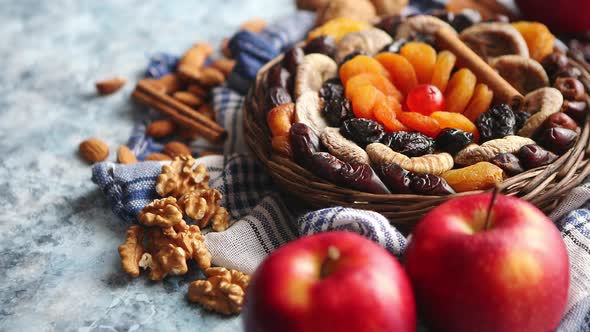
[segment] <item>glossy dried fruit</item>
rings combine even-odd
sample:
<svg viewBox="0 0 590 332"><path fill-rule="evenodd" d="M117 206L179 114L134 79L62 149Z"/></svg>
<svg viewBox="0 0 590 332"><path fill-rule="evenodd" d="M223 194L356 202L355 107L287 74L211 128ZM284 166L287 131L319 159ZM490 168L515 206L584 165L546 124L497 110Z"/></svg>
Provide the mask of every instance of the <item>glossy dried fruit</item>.
<svg viewBox="0 0 590 332"><path fill-rule="evenodd" d="M426 84L431 82L432 76L437 59L437 54L435 49L431 46L425 43L419 42L408 42L400 49L400 54L408 60L412 65L415 71L419 83Z"/></svg>
<svg viewBox="0 0 590 332"><path fill-rule="evenodd" d="M292 86L291 85L291 75L287 69L283 68L279 63L270 68L267 74L267 87L280 87L290 91Z"/></svg>
<svg viewBox="0 0 590 332"><path fill-rule="evenodd" d="M569 65L557 72L556 76L555 74L555 79L562 77L570 77L574 78L579 79L582 74L581 70L571 65Z"/></svg>
<svg viewBox="0 0 590 332"><path fill-rule="evenodd" d="M393 163L388 164L384 164L379 166L378 171L381 179L386 185L390 191L394 194L411 194L410 184L413 174L410 172Z"/></svg>
<svg viewBox="0 0 590 332"><path fill-rule="evenodd" d="M515 125L514 130L516 134L520 129L522 129L523 128L525 124L531 116L532 115L528 112L524 111L515 111L517 112L513 112L515 116Z"/></svg>
<svg viewBox="0 0 590 332"><path fill-rule="evenodd" d="M434 140L431 138L421 133L413 132L398 131L385 135L381 140L382 143L390 148L394 151L401 153L409 157L417 157L434 153Z"/></svg>
<svg viewBox="0 0 590 332"><path fill-rule="evenodd" d="M436 120L432 118L418 113L410 112L403 112L398 115L398 119L406 126L414 130L424 134L433 138L436 138L440 134L441 128L439 124Z"/></svg>
<svg viewBox="0 0 590 332"><path fill-rule="evenodd" d="M288 134L281 136L276 136L272 137L271 143L273 150L274 151L286 157L291 157L292 153L290 141L290 137Z"/></svg>
<svg viewBox="0 0 590 332"><path fill-rule="evenodd" d="M359 55L363 55L367 56L368 55L365 51L361 50L356 50L348 54L340 61L339 66L340 67L345 63L351 60L355 57Z"/></svg>
<svg viewBox="0 0 590 332"><path fill-rule="evenodd" d="M563 95L564 99L572 101L582 101L586 98L586 93L584 85L577 79L571 77L567 78L563 77L561 78L557 78L555 82L554 87L560 91Z"/></svg>
<svg viewBox="0 0 590 332"><path fill-rule="evenodd" d="M523 36L527 44L531 58L537 61L540 61L548 55L552 53L555 45L555 37L543 23L522 21L513 23L512 26L516 28Z"/></svg>
<svg viewBox="0 0 590 332"><path fill-rule="evenodd" d="M366 73L362 74L359 74L349 79L346 84L346 96L351 99L351 92L355 90L359 87L363 85L372 85L380 91L385 95L394 97L400 102L402 102L404 98L400 91L393 85L389 79L383 76L372 73Z"/></svg>
<svg viewBox="0 0 590 332"><path fill-rule="evenodd" d="M442 178L438 176L431 174L415 174L412 178L410 183L410 187L413 192L420 195L428 195L441 196L445 195L454 194L455 192L451 186Z"/></svg>
<svg viewBox="0 0 590 332"><path fill-rule="evenodd" d="M492 158L489 162L499 167L509 176L513 176L525 172L520 162L519 158L515 155L511 153L501 153Z"/></svg>
<svg viewBox="0 0 590 332"><path fill-rule="evenodd" d="M320 53L328 56L333 58L337 52L337 47L336 42L333 37L327 35L323 35L313 39L307 42L303 49L306 54L316 53Z"/></svg>
<svg viewBox="0 0 590 332"><path fill-rule="evenodd" d="M276 107L271 110L267 113L267 123L272 134L272 136L283 136L288 135L289 131L294 120L295 107L295 103L288 103Z"/></svg>
<svg viewBox="0 0 590 332"><path fill-rule="evenodd" d="M304 53L302 47L295 46L286 51L281 63L282 63L282 66L288 70L292 77L295 77L299 64L303 61Z"/></svg>
<svg viewBox="0 0 590 332"><path fill-rule="evenodd" d="M557 73L566 69L569 63L569 61L567 57L564 53L560 52L553 52L545 57L541 62L541 64L545 70L551 81L555 80Z"/></svg>
<svg viewBox="0 0 590 332"><path fill-rule="evenodd" d="M468 105L474 93L477 80L476 76L468 68L463 68L456 72L452 77L448 85L445 93L445 97L447 109L448 112L463 113Z"/></svg>
<svg viewBox="0 0 590 332"><path fill-rule="evenodd" d="M268 91L266 97L266 110L269 111L274 108L281 105L288 103L292 103L293 99L287 89L280 87L271 87Z"/></svg>
<svg viewBox="0 0 590 332"><path fill-rule="evenodd" d="M353 141L359 145L359 146L364 147L369 144L380 141L384 134L383 126L376 122L368 119L358 118L352 118L354 119L349 119L343 122L341 129L341 133L347 138Z"/></svg>
<svg viewBox="0 0 590 332"><path fill-rule="evenodd" d="M397 114L400 114L402 111L402 107L400 103L393 97L385 97L385 98L378 100L372 109L374 118L383 125L385 132L407 131L410 129L402 124L397 118Z"/></svg>
<svg viewBox="0 0 590 332"><path fill-rule="evenodd" d="M352 105L353 112L356 117L361 118L374 119L373 112L373 108L376 103L386 97L378 89L371 85L362 85L350 91L350 98Z"/></svg>
<svg viewBox="0 0 590 332"><path fill-rule="evenodd" d="M347 81L351 78L357 75L367 73L371 73L382 76L389 77L389 73L381 63L371 57L363 55L359 55L348 61L341 66L339 70L339 75L343 84L346 85Z"/></svg>
<svg viewBox="0 0 590 332"><path fill-rule="evenodd" d="M423 84L417 86L411 90L406 99L406 105L410 111L419 113L425 115L430 115L434 112L444 110L445 106L445 101L442 93L435 85Z"/></svg>
<svg viewBox="0 0 590 332"><path fill-rule="evenodd" d="M503 171L500 167L488 162L480 162L470 166L446 172L440 176L457 192L463 192L479 190L486 190L492 188L503 181Z"/></svg>
<svg viewBox="0 0 590 332"><path fill-rule="evenodd" d="M367 164L352 163L352 164L345 163L340 172L340 183L345 186L365 192L377 194L390 194L390 192L385 185L375 173L371 167Z"/></svg>
<svg viewBox="0 0 590 332"><path fill-rule="evenodd" d="M553 153L546 150L540 146L535 144L530 144L522 147L516 154L519 159L522 166L527 170L547 165L555 161L558 157Z"/></svg>
<svg viewBox="0 0 590 332"><path fill-rule="evenodd" d="M585 120L588 112L587 113L588 106L585 101L578 101L580 102L573 101L569 101L565 100L562 106L562 112L566 114L576 121L578 124L582 124Z"/></svg>
<svg viewBox="0 0 590 332"><path fill-rule="evenodd" d="M291 127L289 134L290 138L291 149L293 156L293 160L298 164L304 167L307 166L312 155L319 150L319 137L315 134L311 128L304 124L300 123L294 123Z"/></svg>
<svg viewBox="0 0 590 332"><path fill-rule="evenodd" d="M485 84L481 83L476 85L473 95L463 114L470 120L474 123L480 115L488 110L492 102L494 95L492 90Z"/></svg>
<svg viewBox="0 0 590 332"><path fill-rule="evenodd" d="M565 153L574 145L578 136L576 132L569 129L563 128L551 128L543 131L539 139L539 144L550 151L560 155Z"/></svg>
<svg viewBox="0 0 590 332"><path fill-rule="evenodd" d="M572 130L577 131L579 127L575 121L571 117L564 113L560 112L552 114L543 124L543 129L558 128L564 128Z"/></svg>
<svg viewBox="0 0 590 332"><path fill-rule="evenodd" d="M482 143L493 139L502 138L509 135L514 135L515 131L516 119L513 111L507 104L501 104L494 106L484 113L480 115L476 121L476 125L479 131L480 137L480 143Z"/></svg>
<svg viewBox="0 0 590 332"><path fill-rule="evenodd" d="M365 22L344 17L331 20L328 22L313 30L308 34L308 39L306 40L311 40L322 35L327 35L332 36L335 40L337 42L349 33L354 32L362 31L371 28L371 25Z"/></svg>
<svg viewBox="0 0 590 332"><path fill-rule="evenodd" d="M389 73L393 83L404 95L407 95L414 87L418 85L418 81L416 73L411 63L404 57L398 54L388 53L381 53L374 57Z"/></svg>
<svg viewBox="0 0 590 332"><path fill-rule="evenodd" d="M435 86L443 93L445 92L451 76L451 73L455 65L456 61L456 56L452 53L446 50L439 53L437 57L436 63L432 75L431 84Z"/></svg>
<svg viewBox="0 0 590 332"><path fill-rule="evenodd" d="M311 155L309 161L309 170L318 176L331 182L339 183L340 179L339 175L342 168L344 167L345 163L329 153L325 152L316 152Z"/></svg>
<svg viewBox="0 0 590 332"><path fill-rule="evenodd" d="M452 22L450 22L451 26L457 31L460 32L476 24L481 22L482 20L481 16L478 11L470 9L464 9L455 15Z"/></svg>
<svg viewBox="0 0 590 332"><path fill-rule="evenodd" d="M458 113L446 112L435 112L431 114L431 118L435 119L439 125L441 129L448 128L452 128L459 129L466 132L473 134L474 140L476 143L479 138L478 130L474 123L462 114Z"/></svg>
<svg viewBox="0 0 590 332"><path fill-rule="evenodd" d="M334 78L325 82L320 91L320 96L323 100L322 112L329 125L333 127L341 127L342 122L353 117L352 106L349 100L344 95L344 89L338 78Z"/></svg>
<svg viewBox="0 0 590 332"><path fill-rule="evenodd" d="M436 148L441 151L447 152L454 155L468 145L474 142L473 134L458 129L452 128L444 128L436 139Z"/></svg>

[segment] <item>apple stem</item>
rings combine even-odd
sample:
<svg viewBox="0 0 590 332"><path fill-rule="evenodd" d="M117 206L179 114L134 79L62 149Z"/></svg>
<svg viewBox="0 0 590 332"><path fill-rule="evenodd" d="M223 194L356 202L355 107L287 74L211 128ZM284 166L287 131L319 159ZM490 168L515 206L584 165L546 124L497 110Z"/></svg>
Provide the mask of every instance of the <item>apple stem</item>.
<svg viewBox="0 0 590 332"><path fill-rule="evenodd" d="M487 210L487 213L485 221L484 230L488 230L490 226L492 210L496 200L496 198L500 190L499 186L495 186L494 191L493 189L491 200Z"/></svg>
<svg viewBox="0 0 590 332"><path fill-rule="evenodd" d="M334 267L333 263L337 261L340 257L340 252L338 248L334 246L329 246L327 252L327 256L326 260L322 263L322 265L320 273L320 277L323 278L329 275Z"/></svg>

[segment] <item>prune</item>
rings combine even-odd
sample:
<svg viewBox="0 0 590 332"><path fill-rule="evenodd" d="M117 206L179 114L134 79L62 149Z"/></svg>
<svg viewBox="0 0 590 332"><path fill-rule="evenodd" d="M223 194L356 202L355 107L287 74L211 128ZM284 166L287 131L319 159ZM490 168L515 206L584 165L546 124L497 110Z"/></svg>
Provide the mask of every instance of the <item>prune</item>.
<svg viewBox="0 0 590 332"><path fill-rule="evenodd" d="M341 127L341 131L342 135L356 143L363 148L367 145L371 143L379 142L384 134L383 126L375 121L369 119L359 118L355 118L344 121Z"/></svg>
<svg viewBox="0 0 590 332"><path fill-rule="evenodd" d="M437 149L454 155L468 145L473 143L474 139L473 134L457 129L451 128L447 128L442 130L440 134L436 139L436 145Z"/></svg>
<svg viewBox="0 0 590 332"><path fill-rule="evenodd" d="M556 79L554 86L557 89L561 92L563 96L566 100L575 101L580 101L584 100L586 94L584 85L577 79L570 77L563 77Z"/></svg>
<svg viewBox="0 0 590 332"><path fill-rule="evenodd" d="M519 149L516 154L519 159L522 166L527 170L547 165L551 163L557 159L557 156L553 153L546 150L540 146L535 144L529 144L531 145L526 145Z"/></svg>
<svg viewBox="0 0 590 332"><path fill-rule="evenodd" d="M543 124L543 129L558 128L564 128L569 129L575 131L578 129L578 125L571 117L566 114L561 112L557 112L548 117Z"/></svg>
<svg viewBox="0 0 590 332"><path fill-rule="evenodd" d="M315 174L322 178L335 183L339 183L340 179L340 170L344 167L345 163L337 158L331 154L326 152L315 152L310 156L308 165L310 170Z"/></svg>
<svg viewBox="0 0 590 332"><path fill-rule="evenodd" d="M578 79L582 74L582 72L576 67L574 67L570 65L569 65L564 68L558 71L555 76L555 79L562 77L570 77Z"/></svg>
<svg viewBox="0 0 590 332"><path fill-rule="evenodd" d="M515 111L517 112L513 112L515 116L515 123L514 132L518 132L525 124L527 120L531 117L531 113L524 111Z"/></svg>
<svg viewBox="0 0 590 332"><path fill-rule="evenodd" d="M302 62L304 55L303 49L297 46L295 46L286 51L281 63L283 67L286 68L293 77L296 75L297 69L300 63Z"/></svg>
<svg viewBox="0 0 590 332"><path fill-rule="evenodd" d="M454 194L455 192L445 180L438 176L431 174L415 174L412 178L410 183L410 187L413 192L420 195L443 195Z"/></svg>
<svg viewBox="0 0 590 332"><path fill-rule="evenodd" d="M540 145L552 152L560 155L564 153L573 146L577 138L578 134L574 131L564 128L553 128L543 131L539 140Z"/></svg>
<svg viewBox="0 0 590 332"><path fill-rule="evenodd" d="M399 53L401 48L408 42L406 39L396 39L398 40L394 40L391 44L385 46L381 51L381 52L398 53Z"/></svg>
<svg viewBox="0 0 590 332"><path fill-rule="evenodd" d="M306 54L316 53L320 53L326 55L330 57L334 57L337 51L337 48L335 40L332 36L324 35L313 39L306 44L303 49Z"/></svg>
<svg viewBox="0 0 590 332"><path fill-rule="evenodd" d="M452 27L459 32L460 32L469 27L475 24L480 23L482 19L480 14L476 11L471 9L463 9L460 13L456 14L451 24Z"/></svg>
<svg viewBox="0 0 590 332"><path fill-rule="evenodd" d="M382 180L386 185L392 193L399 194L411 194L410 184L412 176L412 173L402 168L396 164L390 163L392 164L383 164L378 168L378 172Z"/></svg>
<svg viewBox="0 0 590 332"><path fill-rule="evenodd" d="M434 140L426 135L417 132L413 132L397 131L399 132L394 132L384 135L380 142L386 145L395 151L403 154L409 157L418 157L424 155L434 153Z"/></svg>
<svg viewBox="0 0 590 332"><path fill-rule="evenodd" d="M361 50L356 50L346 55L339 64L339 68L341 66L348 61L359 55L368 55L365 51Z"/></svg>
<svg viewBox="0 0 590 332"><path fill-rule="evenodd" d="M499 167L509 176L513 176L522 173L524 170L520 162L519 158L515 155L511 153L500 153L490 160L491 163Z"/></svg>
<svg viewBox="0 0 590 332"><path fill-rule="evenodd" d="M287 90L287 91L291 91L290 82L291 74L284 68L280 64L276 64L268 71L267 78L267 87L281 87Z"/></svg>
<svg viewBox="0 0 590 332"><path fill-rule="evenodd" d="M369 165L361 163L345 163L340 172L340 184L355 189L366 192L377 194L389 194L391 193Z"/></svg>
<svg viewBox="0 0 590 332"><path fill-rule="evenodd" d="M541 64L545 70L551 81L554 81L556 76L559 71L565 70L568 65L569 61L566 55L560 52L553 52L541 60Z"/></svg>
<svg viewBox="0 0 590 332"><path fill-rule="evenodd" d="M319 150L319 139L315 133L306 125L301 123L293 123L289 132L292 154L293 152L293 158L296 163L304 167L309 166L310 157Z"/></svg>
<svg viewBox="0 0 590 332"><path fill-rule="evenodd" d="M487 111L481 114L475 122L480 134L480 143L482 143L493 139L502 138L508 135L513 135L515 131L516 119L513 111L507 104L501 104L492 107Z"/></svg>
<svg viewBox="0 0 590 332"><path fill-rule="evenodd" d="M562 108L562 112L566 114L576 121L579 125L585 121L587 113L587 109L588 105L585 101L569 101L565 100Z"/></svg>
<svg viewBox="0 0 590 332"><path fill-rule="evenodd" d="M322 112L329 125L333 127L340 127L345 120L350 119L354 117L351 104L344 94L344 89L340 82L339 77L325 82L320 91L320 96L323 100Z"/></svg>
<svg viewBox="0 0 590 332"><path fill-rule="evenodd" d="M278 87L270 87L267 92L266 97L266 110L269 111L274 108L280 105L287 103L293 102L292 98L288 90L282 87Z"/></svg>
<svg viewBox="0 0 590 332"><path fill-rule="evenodd" d="M386 32L390 35L394 37L397 33L397 29L404 19L402 16L398 15L390 15L392 16L387 16L382 18L378 24L377 23L376 27Z"/></svg>

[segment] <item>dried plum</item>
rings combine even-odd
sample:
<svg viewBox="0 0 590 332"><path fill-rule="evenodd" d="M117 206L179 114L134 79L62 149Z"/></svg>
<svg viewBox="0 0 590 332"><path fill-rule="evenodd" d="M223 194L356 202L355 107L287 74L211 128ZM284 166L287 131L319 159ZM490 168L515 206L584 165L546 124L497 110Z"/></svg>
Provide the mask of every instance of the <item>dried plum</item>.
<svg viewBox="0 0 590 332"><path fill-rule="evenodd" d="M309 162L312 155L319 150L319 139L315 133L307 125L300 123L295 123L291 126L289 134L292 152L294 161L298 164L304 167L309 166Z"/></svg>
<svg viewBox="0 0 590 332"><path fill-rule="evenodd" d="M287 69L283 68L280 64L276 64L268 71L267 78L267 87L281 87L287 90L287 91L291 91L290 85L290 81L291 75Z"/></svg>
<svg viewBox="0 0 590 332"><path fill-rule="evenodd" d="M341 131L342 135L356 143L363 148L367 145L371 143L379 142L384 134L383 126L375 121L369 119L359 118L352 118L344 121L341 127Z"/></svg>
<svg viewBox="0 0 590 332"><path fill-rule="evenodd" d="M490 160L490 162L499 167L509 176L513 176L522 173L524 170L520 162L519 158L515 155L511 153L500 153Z"/></svg>
<svg viewBox="0 0 590 332"><path fill-rule="evenodd" d="M568 65L569 61L566 55L560 52L553 52L545 57L541 62L541 64L545 70L548 76L552 82L554 81L558 72L565 70Z"/></svg>
<svg viewBox="0 0 590 332"><path fill-rule="evenodd" d="M539 141L540 145L552 152L560 155L566 152L573 146L577 138L578 134L574 131L564 128L552 128L544 131L541 135Z"/></svg>
<svg viewBox="0 0 590 332"><path fill-rule="evenodd" d="M527 170L550 164L557 159L557 156L553 153L546 150L538 145L534 144L529 144L531 145L526 145L519 149L516 154L519 159L522 166Z"/></svg>
<svg viewBox="0 0 590 332"><path fill-rule="evenodd" d="M480 143L482 143L493 139L502 138L509 135L514 135L516 122L515 114L509 106L505 104L501 104L492 107L487 111L481 114L475 122L480 134Z"/></svg>
<svg viewBox="0 0 590 332"><path fill-rule="evenodd" d="M378 172L380 176L382 181L386 184L390 191L395 194L411 194L410 184L412 176L412 173L402 168L396 164L390 163L392 164L383 164L378 168Z"/></svg>
<svg viewBox="0 0 590 332"><path fill-rule="evenodd" d="M555 76L555 79L562 77L569 77L578 79L582 74L581 70L576 67L569 65L557 72Z"/></svg>
<svg viewBox="0 0 590 332"><path fill-rule="evenodd" d="M409 157L418 157L426 154L430 154L434 152L434 140L426 135L416 132L411 132L397 131L399 132L394 132L384 135L380 142L386 145L395 151L403 154Z"/></svg>
<svg viewBox="0 0 590 332"><path fill-rule="evenodd" d="M316 53L320 53L328 56L333 58L337 52L337 46L334 38L328 35L324 35L313 39L306 44L303 49L306 54Z"/></svg>
<svg viewBox="0 0 590 332"><path fill-rule="evenodd" d="M562 111L573 119L579 124L583 123L585 121L587 113L587 109L588 105L585 101L569 101L565 100L562 107Z"/></svg>
<svg viewBox="0 0 590 332"><path fill-rule="evenodd" d="M329 125L333 127L340 127L345 120L350 119L354 117L350 101L345 96L344 89L338 78L334 78L325 82L320 91L320 96L323 100L322 112Z"/></svg>
<svg viewBox="0 0 590 332"><path fill-rule="evenodd" d="M354 163L345 163L340 172L340 183L345 186L362 191L377 194L390 194L390 192L373 170L368 164Z"/></svg>
<svg viewBox="0 0 590 332"><path fill-rule="evenodd" d="M473 134L458 129L450 128L444 128L436 139L436 146L438 150L442 151L447 152L454 155L468 145L473 143L474 139Z"/></svg>
<svg viewBox="0 0 590 332"><path fill-rule="evenodd" d="M340 172L346 163L329 153L325 152L315 152L310 156L308 165L310 170L315 174L322 178L335 183L340 183Z"/></svg>
<svg viewBox="0 0 590 332"><path fill-rule="evenodd" d="M292 98L288 90L282 87L278 87L270 87L266 95L266 110L269 111L273 108L283 104L293 102Z"/></svg>
<svg viewBox="0 0 590 332"><path fill-rule="evenodd" d="M515 111L517 112L513 112L515 116L515 124L514 131L515 133L523 127L528 119L531 117L531 113L524 111Z"/></svg>
<svg viewBox="0 0 590 332"><path fill-rule="evenodd" d="M584 100L586 93L585 88L582 82L577 79L570 77L563 77L556 79L554 86L557 89L562 93L564 99L572 101L580 101Z"/></svg>
<svg viewBox="0 0 590 332"><path fill-rule="evenodd" d="M282 60L282 66L288 70L290 74L294 77L296 74L298 65L303 61L304 54L303 49L297 46L295 46L287 50Z"/></svg>
<svg viewBox="0 0 590 332"><path fill-rule="evenodd" d="M421 195L443 195L454 194L455 192L446 181L442 178L438 176L431 174L414 174L411 180L410 185L411 190L415 193Z"/></svg>
<svg viewBox="0 0 590 332"><path fill-rule="evenodd" d="M575 131L579 128L576 122L569 116L565 113L561 112L557 112L548 117L543 124L543 129L558 128L566 128Z"/></svg>

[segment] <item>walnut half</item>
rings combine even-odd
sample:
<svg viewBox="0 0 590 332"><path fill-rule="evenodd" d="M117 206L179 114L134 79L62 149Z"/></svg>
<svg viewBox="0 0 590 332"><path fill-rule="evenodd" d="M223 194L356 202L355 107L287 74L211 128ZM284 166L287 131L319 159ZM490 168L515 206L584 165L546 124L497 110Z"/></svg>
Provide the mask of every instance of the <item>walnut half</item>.
<svg viewBox="0 0 590 332"><path fill-rule="evenodd" d="M160 174L157 179L156 188L157 193L162 197L171 196L179 198L184 194L190 191L209 188L208 182L210 178L206 171L206 166L201 164L194 167L195 161L191 156L185 155L174 157L174 160L168 165L164 165Z"/></svg>
<svg viewBox="0 0 590 332"><path fill-rule="evenodd" d="M142 244L144 236L143 226L133 225L128 228L125 243L119 246L118 250L121 257L121 263L125 272L133 277L138 277L140 272L139 269L140 265L140 261L145 252L145 250Z"/></svg>
<svg viewBox="0 0 590 332"><path fill-rule="evenodd" d="M215 267L204 270L208 280L198 280L191 283L188 289L188 297L191 302L195 302L203 305L206 309L218 312L227 315L237 314L241 311L244 300L245 293L250 280L250 276L236 270L227 269L222 267Z"/></svg>
<svg viewBox="0 0 590 332"><path fill-rule="evenodd" d="M183 195L178 202L188 217L198 222L200 227L203 228L211 224L214 231L222 231L228 228L230 217L228 211L219 205L219 201L222 197L221 193L218 190L209 188L210 189L195 190Z"/></svg>
<svg viewBox="0 0 590 332"><path fill-rule="evenodd" d="M182 211L174 197L168 197L163 199L157 199L144 207L138 214L138 218L141 223L147 226L170 227L178 224L183 221L183 216Z"/></svg>

